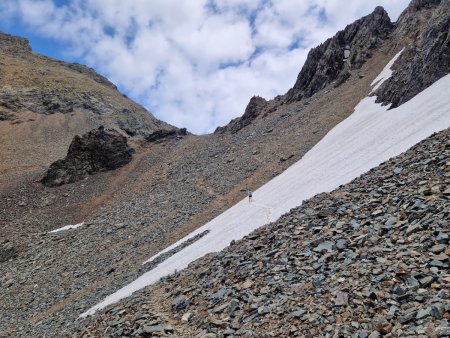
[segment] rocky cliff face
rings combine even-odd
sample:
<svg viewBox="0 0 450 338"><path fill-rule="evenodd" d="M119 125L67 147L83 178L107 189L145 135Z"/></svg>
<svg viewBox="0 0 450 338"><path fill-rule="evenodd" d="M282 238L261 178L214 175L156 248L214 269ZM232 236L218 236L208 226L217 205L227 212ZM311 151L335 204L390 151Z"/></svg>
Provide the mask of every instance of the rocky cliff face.
<svg viewBox="0 0 450 338"><path fill-rule="evenodd" d="M392 103L393 108L404 103L445 75L450 74L450 1L446 0L439 1L435 0L431 1L418 0L412 2L399 18L392 40L392 48L403 49L402 54L396 62L392 76L380 88L377 92L378 97L377 101L386 104Z"/></svg>
<svg viewBox="0 0 450 338"><path fill-rule="evenodd" d="M81 180L87 176L102 171L108 171L116 169L125 165L132 160L132 154L133 150L128 146L126 137L123 136L112 130L106 131L101 127L82 136L75 136L70 146L66 157L53 163L41 181L45 185L51 187L74 182Z"/></svg>
<svg viewBox="0 0 450 338"><path fill-rule="evenodd" d="M377 7L371 14L364 17L347 26L344 30L340 31L334 36L310 51L306 61L299 74L295 84L286 94L273 100L267 101L259 97L253 97L250 101L243 116L235 119L226 126L216 129L217 134L227 131L234 133L248 125L258 116L265 116L276 110L280 105L292 103L308 98L331 84L335 87L339 86L349 78L352 70L358 69L371 57L374 50L389 37L394 27L383 7Z"/></svg>
<svg viewBox="0 0 450 338"><path fill-rule="evenodd" d="M396 107L407 101L450 71L450 1L444 0L413 0L394 25L382 7L377 7L371 14L356 21L320 45L310 51L306 61L293 87L284 95L279 97L275 100L256 102L253 98L249 103L244 115L231 121L229 125L216 129L217 134L227 131L235 133L251 123L255 118L266 115L278 109L281 105L297 102L307 99L330 85L337 87L347 80L351 76L351 72L358 69L368 60L381 44L385 43L384 48L391 53L397 52L404 49L394 66L393 76L376 91L377 101L386 104L392 103L392 107ZM246 113L250 109L252 114Z"/></svg>
<svg viewBox="0 0 450 338"><path fill-rule="evenodd" d="M309 52L306 62L299 74L297 80L292 89L287 92L287 101L297 101L311 96L331 83L335 81L337 86L349 77L349 70L359 68L372 54L372 50L377 47L388 37L392 30L393 26L385 10L381 7L377 7L371 14L356 21L337 34ZM348 45L349 51L349 56L345 59L344 50Z"/></svg>

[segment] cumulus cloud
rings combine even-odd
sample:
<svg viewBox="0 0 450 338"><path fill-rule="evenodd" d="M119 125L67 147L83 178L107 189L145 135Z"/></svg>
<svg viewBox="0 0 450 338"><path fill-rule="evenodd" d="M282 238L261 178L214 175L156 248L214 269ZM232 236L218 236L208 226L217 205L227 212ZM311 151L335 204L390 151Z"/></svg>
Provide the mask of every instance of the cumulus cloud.
<svg viewBox="0 0 450 338"><path fill-rule="evenodd" d="M152 0L77 0L62 2L58 0L3 0L0 5L0 20L8 20L26 26L42 37L64 43L65 53L84 62L109 78L131 97L145 106L158 118L196 133L211 132L217 127L242 114L251 96L257 94L269 99L286 92L293 84L310 48L320 43L353 21L369 13L378 5L384 6L394 21L407 4L408 0L391 1L387 0L348 0L344 3L338 0Z"/></svg>

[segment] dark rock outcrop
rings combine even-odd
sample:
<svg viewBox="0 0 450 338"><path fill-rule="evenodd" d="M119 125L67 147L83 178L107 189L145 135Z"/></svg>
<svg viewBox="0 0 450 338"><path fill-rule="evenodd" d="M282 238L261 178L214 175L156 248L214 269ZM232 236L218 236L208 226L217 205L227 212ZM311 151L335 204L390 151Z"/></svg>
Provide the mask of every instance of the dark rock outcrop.
<svg viewBox="0 0 450 338"><path fill-rule="evenodd" d="M180 128L182 129L174 130L159 130L154 132L146 137L145 140L148 142L154 142L158 143L168 139L179 139L188 134L186 128Z"/></svg>
<svg viewBox="0 0 450 338"><path fill-rule="evenodd" d="M51 187L57 186L78 181L88 176L97 172L113 170L123 166L130 162L132 158L133 149L128 146L126 138L115 131L111 130L106 131L101 127L82 136L75 136L69 148L66 158L52 163L44 178L40 181L45 185Z"/></svg>
<svg viewBox="0 0 450 338"><path fill-rule="evenodd" d="M399 18L396 30L393 35L394 47L398 49L404 47L403 52L395 64L393 74L380 88L376 93L378 97L376 102L392 103L392 109L406 102L442 77L450 73L450 1L446 0L441 1L431 0L417 0L412 2Z"/></svg>
<svg viewBox="0 0 450 338"><path fill-rule="evenodd" d="M243 128L251 123L251 121L261 114L269 102L263 98L259 96L253 96L250 100L248 104L242 117L232 120L229 125L224 128L219 128L215 131L218 133L228 130L232 133L234 133Z"/></svg>
<svg viewBox="0 0 450 338"><path fill-rule="evenodd" d="M381 7L377 7L371 14L360 19L349 25L343 30L317 47L311 50L293 88L288 91L287 96L288 102L298 101L305 97L309 97L333 82L337 85L344 82L349 76L350 69L358 69L372 54L371 50L380 45L382 41L388 37L392 30L393 26L386 11ZM350 52L348 58L344 58L344 50L348 45Z"/></svg>

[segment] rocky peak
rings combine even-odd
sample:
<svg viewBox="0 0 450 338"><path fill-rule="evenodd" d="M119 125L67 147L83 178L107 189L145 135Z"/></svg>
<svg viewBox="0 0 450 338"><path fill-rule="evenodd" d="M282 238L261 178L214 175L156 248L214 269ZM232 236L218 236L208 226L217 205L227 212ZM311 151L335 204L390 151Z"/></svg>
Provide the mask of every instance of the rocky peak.
<svg viewBox="0 0 450 338"><path fill-rule="evenodd" d="M52 163L47 173L41 181L44 185L52 187L74 182L78 181L96 172L113 170L123 166L131 161L133 149L128 146L126 137L113 130L105 130L102 126L97 129L93 130L82 136L76 135L73 139L68 151L66 158Z"/></svg>
<svg viewBox="0 0 450 338"><path fill-rule="evenodd" d="M269 103L267 100L259 96L253 96L250 100L248 104L242 117L234 119L225 127L218 127L214 133L222 133L227 130L233 133L238 131L251 123L251 121L260 115L267 107Z"/></svg>
<svg viewBox="0 0 450 338"><path fill-rule="evenodd" d="M0 52L8 53L12 54L23 53L30 53L32 49L31 48L27 39L15 36L14 36L0 32Z"/></svg>
<svg viewBox="0 0 450 338"><path fill-rule="evenodd" d="M68 133L66 142L69 142L76 133L81 133L101 125L118 130L131 137L143 138L159 130L176 130L176 128L156 119L143 107L135 103L119 92L114 84L91 68L77 63L69 63L53 59L33 52L27 39L10 35L0 32L0 52L2 59L0 66L0 120L11 120L23 114L34 113L45 115L64 114L67 119L77 118L74 114L79 113L90 117L81 124L86 126L81 128L77 123L67 123L77 128L75 133Z"/></svg>
<svg viewBox="0 0 450 338"><path fill-rule="evenodd" d="M287 94L287 98L288 102L298 101L305 97L309 97L333 82L338 86L350 76L349 70L360 68L365 61L372 56L371 50L380 45L382 41L388 37L392 30L393 26L386 11L381 7L376 7L372 13L360 19L349 25L343 30L317 47L311 50L294 86ZM346 59L344 51L349 49L349 54Z"/></svg>
<svg viewBox="0 0 450 338"><path fill-rule="evenodd" d="M431 7L437 5L442 1L440 0L412 0L408 6L405 10L404 13L409 12L413 12L418 11L424 8Z"/></svg>
<svg viewBox="0 0 450 338"><path fill-rule="evenodd" d="M414 0L402 14L396 24L396 28L392 35L392 48L397 51L403 49L402 53L394 65L393 75L377 90L377 101L386 104L392 103L391 108L397 107L410 99L442 77L450 73L450 0Z"/></svg>
<svg viewBox="0 0 450 338"><path fill-rule="evenodd" d="M263 110L268 104L267 100L259 96L253 96L250 100L248 104L242 117L235 121L235 123L230 123L229 129L232 133L236 132L251 123L251 121L261 114Z"/></svg>
<svg viewBox="0 0 450 338"><path fill-rule="evenodd" d="M276 110L281 104L294 102L311 96L332 83L337 87L348 79L351 70L360 68L372 54L372 50L380 45L391 33L394 27L387 13L382 6L377 6L372 13L356 21L337 33L334 37L330 38L310 51L306 61L298 76L296 83L284 96L280 96L271 101L267 101L261 97L255 96L251 99L242 117L232 120L227 126L217 128L215 133L222 133L226 131L234 133L248 125L258 116L264 116Z"/></svg>

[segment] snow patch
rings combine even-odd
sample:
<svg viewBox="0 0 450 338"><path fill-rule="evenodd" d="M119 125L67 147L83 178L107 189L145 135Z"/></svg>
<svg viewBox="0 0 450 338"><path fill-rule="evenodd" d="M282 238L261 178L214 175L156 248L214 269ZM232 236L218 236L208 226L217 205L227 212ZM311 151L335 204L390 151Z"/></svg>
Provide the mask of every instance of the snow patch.
<svg viewBox="0 0 450 338"><path fill-rule="evenodd" d="M253 203L243 200L206 224L150 259L170 250L192 237L209 229L208 234L169 258L162 263L83 313L80 317L86 317L107 306L129 296L134 292L158 281L163 277L185 268L190 263L208 253L220 251L229 245L231 241L240 239L259 227L277 219L292 208L301 205L302 201L322 192L328 192L348 182L389 159L402 153L429 136L450 126L450 96L447 91L450 86L450 74L442 78L401 106L387 111L388 107L375 103L376 96L364 98L355 108L354 113L335 127L298 162L254 192Z"/></svg>
<svg viewBox="0 0 450 338"><path fill-rule="evenodd" d="M384 68L380 74L375 78L371 84L371 86L376 86L372 89L371 93L375 92L386 80L390 78L392 74L392 70L391 68L395 62L401 54L403 52L404 48L394 56Z"/></svg>
<svg viewBox="0 0 450 338"><path fill-rule="evenodd" d="M55 233L71 229L75 229L84 225L84 222L73 225L68 225L51 231L48 233Z"/></svg>

